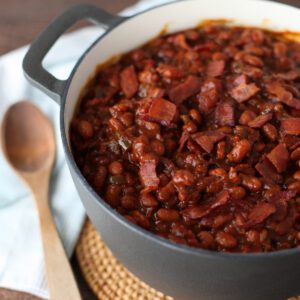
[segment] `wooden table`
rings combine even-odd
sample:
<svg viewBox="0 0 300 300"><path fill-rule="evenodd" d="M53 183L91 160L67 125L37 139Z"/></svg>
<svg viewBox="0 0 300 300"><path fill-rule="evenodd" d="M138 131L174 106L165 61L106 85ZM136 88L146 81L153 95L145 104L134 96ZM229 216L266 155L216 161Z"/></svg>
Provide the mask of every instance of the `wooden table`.
<svg viewBox="0 0 300 300"><path fill-rule="evenodd" d="M69 6L85 2L97 5L111 12L115 13L128 6L134 4L137 0L53 0L49 1L33 0L8 0L10 1L0 0L0 55L19 47L32 41L54 17ZM84 300L96 300L96 298L88 288L82 277L75 257L72 257L72 266L78 282ZM26 294L12 291L4 289L0 289L0 300L39 300L39 298ZM284 0L280 1L283 2L300 7L300 0Z"/></svg>
<svg viewBox="0 0 300 300"><path fill-rule="evenodd" d="M70 6L82 3L89 3L97 5L113 13L116 13L126 7L134 4L138 0L53 0L49 1L33 0L8 0L10 1L0 0L0 55L4 54L14 49L29 43L45 28L54 17ZM75 274L84 300L95 300L97 299L90 290L82 277L75 257L72 257L72 266ZM21 293L4 289L0 289L0 300L39 300L39 298L23 293Z"/></svg>

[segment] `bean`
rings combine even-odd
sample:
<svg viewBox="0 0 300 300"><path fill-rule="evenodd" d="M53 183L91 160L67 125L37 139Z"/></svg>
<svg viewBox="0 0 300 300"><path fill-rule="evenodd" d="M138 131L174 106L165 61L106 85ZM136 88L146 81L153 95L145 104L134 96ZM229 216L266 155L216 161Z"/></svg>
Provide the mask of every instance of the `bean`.
<svg viewBox="0 0 300 300"><path fill-rule="evenodd" d="M223 178L226 178L227 177L227 173L224 169L220 168L215 168L217 169L213 169L209 171L209 175L211 176L215 176Z"/></svg>
<svg viewBox="0 0 300 300"><path fill-rule="evenodd" d="M169 200L171 196L175 193L176 190L175 189L174 184L171 180L170 182L158 190L157 196L158 196L159 201L165 202Z"/></svg>
<svg viewBox="0 0 300 300"><path fill-rule="evenodd" d="M241 115L239 120L239 124L244 125L246 125L251 121L255 119L257 115L252 111L250 110L245 110Z"/></svg>
<svg viewBox="0 0 300 300"><path fill-rule="evenodd" d="M127 172L126 174L125 172L125 179L126 183L128 186L132 186L135 185L136 181L135 176L134 178L133 174Z"/></svg>
<svg viewBox="0 0 300 300"><path fill-rule="evenodd" d="M293 175L293 178L298 181L300 181L300 171L296 171Z"/></svg>
<svg viewBox="0 0 300 300"><path fill-rule="evenodd" d="M246 195L246 192L244 188L239 186L237 186L235 187L229 188L228 190L232 199L235 200L239 200L243 199Z"/></svg>
<svg viewBox="0 0 300 300"><path fill-rule="evenodd" d="M254 151L259 152L257 153L263 152L266 146L265 143L261 142L258 142L254 144Z"/></svg>
<svg viewBox="0 0 300 300"><path fill-rule="evenodd" d="M97 189L101 189L105 181L107 175L107 171L106 167L102 166L99 166L98 170L94 178L94 187Z"/></svg>
<svg viewBox="0 0 300 300"><path fill-rule="evenodd" d="M127 112L123 114L119 117L119 119L122 123L124 126L129 127L133 124L134 120L134 116L133 113L129 112Z"/></svg>
<svg viewBox="0 0 300 300"><path fill-rule="evenodd" d="M197 130L197 127L194 122L190 121L188 121L183 127L183 131L185 131L189 133L193 133L197 132L198 128Z"/></svg>
<svg viewBox="0 0 300 300"><path fill-rule="evenodd" d="M211 249L215 247L215 241L213 235L208 231L200 231L197 236L204 248L209 249Z"/></svg>
<svg viewBox="0 0 300 300"><path fill-rule="evenodd" d="M253 176L245 175L243 175L242 180L242 184L248 189L252 192L257 192L261 189L262 185L261 181L257 178Z"/></svg>
<svg viewBox="0 0 300 300"><path fill-rule="evenodd" d="M251 145L249 141L245 139L239 141L232 150L227 156L228 160L231 162L235 162L237 163L242 161L250 151L251 149Z"/></svg>
<svg viewBox="0 0 300 300"><path fill-rule="evenodd" d="M180 216L177 210L170 209L164 208L162 208L157 211L157 217L161 220L165 222L174 222L179 220L180 218Z"/></svg>
<svg viewBox="0 0 300 300"><path fill-rule="evenodd" d="M153 150L157 155L162 156L165 152L165 148L162 142L158 140L153 140L151 143L152 152Z"/></svg>
<svg viewBox="0 0 300 300"><path fill-rule="evenodd" d="M91 123L85 120L80 120L77 125L77 130L81 137L85 139L89 139L93 137L94 133L94 131Z"/></svg>
<svg viewBox="0 0 300 300"><path fill-rule="evenodd" d="M268 231L265 229L264 229L260 232L259 237L259 239L261 243L265 241L268 237Z"/></svg>
<svg viewBox="0 0 300 300"><path fill-rule="evenodd" d="M268 123L264 125L262 129L263 129L264 134L272 141L276 141L277 139L277 132L276 128L272 124Z"/></svg>
<svg viewBox="0 0 300 300"><path fill-rule="evenodd" d="M259 58L253 55L250 55L248 54L243 57L244 62L245 62L251 65L258 67L263 67L263 61Z"/></svg>
<svg viewBox="0 0 300 300"><path fill-rule="evenodd" d="M119 175L123 173L124 169L122 164L120 163L122 162L117 161L113 161L109 166L108 168L109 172L113 175Z"/></svg>
<svg viewBox="0 0 300 300"><path fill-rule="evenodd" d="M142 206L149 207L157 207L159 203L158 202L154 196L150 194L142 194L140 197L140 202Z"/></svg>
<svg viewBox="0 0 300 300"><path fill-rule="evenodd" d="M216 235L216 240L219 245L225 248L235 248L237 245L237 241L235 237L228 233L223 231L218 231Z"/></svg>
<svg viewBox="0 0 300 300"><path fill-rule="evenodd" d="M216 153L216 158L219 160L221 160L225 158L226 152L226 142L224 141L222 141L217 144Z"/></svg>
<svg viewBox="0 0 300 300"><path fill-rule="evenodd" d="M259 243L260 239L260 235L258 231L254 230L248 230L250 231L246 232L247 241L251 243Z"/></svg>
<svg viewBox="0 0 300 300"><path fill-rule="evenodd" d="M131 195L126 195L121 198L121 203L122 207L126 208L124 209L132 210L136 208L136 197L135 197Z"/></svg>
<svg viewBox="0 0 300 300"><path fill-rule="evenodd" d="M288 190L293 190L297 191L298 194L300 191L300 181L296 181L294 182L289 184L288 186Z"/></svg>
<svg viewBox="0 0 300 300"><path fill-rule="evenodd" d="M287 48L285 44L281 42L278 42L274 44L274 46L273 50L276 57L278 58L282 57L286 55Z"/></svg>
<svg viewBox="0 0 300 300"><path fill-rule="evenodd" d="M189 114L191 118L195 123L199 125L200 124L202 123L203 119L199 111L195 109L191 109L189 112Z"/></svg>
<svg viewBox="0 0 300 300"><path fill-rule="evenodd" d="M231 221L232 219L232 217L229 213L228 215L220 214L221 215L217 215L214 219L213 221L213 225L212 227L216 229L217 228L219 228L223 226L227 223Z"/></svg>
<svg viewBox="0 0 300 300"><path fill-rule="evenodd" d="M146 229L148 229L150 226L150 221L146 218L147 217L140 212L141 211L136 210L134 211L132 211L131 215L135 220L137 223L137 224Z"/></svg>
<svg viewBox="0 0 300 300"><path fill-rule="evenodd" d="M107 202L113 207L115 208L119 206L120 200L121 186L117 185L108 185L105 195L105 197L104 197L106 201Z"/></svg>
<svg viewBox="0 0 300 300"><path fill-rule="evenodd" d="M300 147L299 147L293 151L290 156L292 160L293 160L295 161L300 159Z"/></svg>
<svg viewBox="0 0 300 300"><path fill-rule="evenodd" d="M187 186L193 185L194 181L195 183L195 178L193 174L190 171L186 170L180 170L176 171L173 177L173 181L176 185L180 185Z"/></svg>

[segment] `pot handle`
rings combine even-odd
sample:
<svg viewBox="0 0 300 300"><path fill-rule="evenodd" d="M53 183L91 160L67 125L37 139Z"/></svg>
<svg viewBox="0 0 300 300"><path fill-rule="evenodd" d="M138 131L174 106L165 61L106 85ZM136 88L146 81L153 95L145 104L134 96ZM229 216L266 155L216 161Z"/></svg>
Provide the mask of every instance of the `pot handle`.
<svg viewBox="0 0 300 300"><path fill-rule="evenodd" d="M42 61L53 45L64 32L77 22L81 20L88 19L94 23L98 23L107 28L114 26L122 22L127 17L116 16L118 15L112 15L105 11L93 5L79 5L72 7L54 20L37 38L31 45L23 61L23 68L26 78L35 86L47 94L59 104L66 84L67 80L59 80L42 67Z"/></svg>

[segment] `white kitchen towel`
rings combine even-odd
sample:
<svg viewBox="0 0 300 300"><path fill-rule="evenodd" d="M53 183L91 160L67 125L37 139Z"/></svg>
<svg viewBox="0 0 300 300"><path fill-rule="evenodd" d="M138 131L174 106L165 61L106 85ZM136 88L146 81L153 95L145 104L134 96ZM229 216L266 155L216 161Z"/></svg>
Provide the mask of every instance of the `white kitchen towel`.
<svg viewBox="0 0 300 300"><path fill-rule="evenodd" d="M28 190L12 171L0 151L0 287L27 292L43 298L49 298L45 276L43 256L38 220L32 197ZM59 106L48 97L30 85L24 78L22 68L22 60L28 48L27 46L0 57L0 122L4 113L9 106L17 101L28 99L37 105L49 118L54 126L57 140L57 158L51 182L50 198L54 216L67 253L71 255L82 226L85 214L69 173L64 156L60 139L59 124ZM52 49L50 54L45 58L45 65L51 72L59 78L66 78L77 60L87 47L99 36L104 32L99 26L93 26L65 35ZM144 0L134 6L123 11L122 15L129 15L170 0Z"/></svg>

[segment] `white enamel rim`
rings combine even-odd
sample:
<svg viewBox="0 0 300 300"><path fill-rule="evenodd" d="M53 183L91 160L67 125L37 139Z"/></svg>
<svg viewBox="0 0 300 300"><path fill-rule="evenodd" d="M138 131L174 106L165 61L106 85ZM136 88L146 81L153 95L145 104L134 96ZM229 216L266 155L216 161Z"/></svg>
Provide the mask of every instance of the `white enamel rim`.
<svg viewBox="0 0 300 300"><path fill-rule="evenodd" d="M287 5L264 0L186 0L166 4L151 9L127 19L115 27L110 29L89 48L77 63L70 77L62 99L61 108L61 132L67 158L77 174L81 183L98 201L108 214L118 220L123 225L141 235L145 236L154 242L162 244L168 248L194 255L205 255L209 257L240 259L265 259L272 258L300 253L300 248L296 248L266 253L226 253L206 250L173 243L154 234L128 221L113 209L97 195L82 175L73 159L69 144L69 126L81 91L90 78L95 74L96 66L105 62L112 57L125 53L144 44L152 38L156 36L166 27L168 33L179 31L197 26L202 20L221 19L230 20L232 25L251 26L277 31L283 31L300 32L300 9Z"/></svg>

